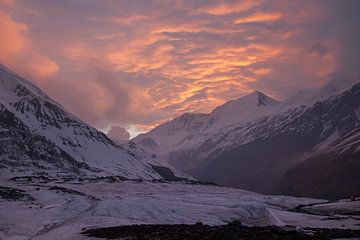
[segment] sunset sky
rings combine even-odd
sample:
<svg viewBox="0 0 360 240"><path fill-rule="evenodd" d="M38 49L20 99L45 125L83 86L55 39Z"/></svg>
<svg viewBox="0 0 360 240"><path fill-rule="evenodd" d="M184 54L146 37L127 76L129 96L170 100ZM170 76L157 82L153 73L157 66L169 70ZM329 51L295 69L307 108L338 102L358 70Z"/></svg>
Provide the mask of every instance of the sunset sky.
<svg viewBox="0 0 360 240"><path fill-rule="evenodd" d="M240 97L255 90L260 90L280 100L294 94L297 90L318 87L335 76L360 74L360 0L311 0L307 1L261 0L226 1L196 0L34 0L0 0L0 62L32 81L71 112L100 130L106 131L113 126L125 127L133 136L139 132L149 130L154 126L186 112L207 112L228 100Z"/></svg>

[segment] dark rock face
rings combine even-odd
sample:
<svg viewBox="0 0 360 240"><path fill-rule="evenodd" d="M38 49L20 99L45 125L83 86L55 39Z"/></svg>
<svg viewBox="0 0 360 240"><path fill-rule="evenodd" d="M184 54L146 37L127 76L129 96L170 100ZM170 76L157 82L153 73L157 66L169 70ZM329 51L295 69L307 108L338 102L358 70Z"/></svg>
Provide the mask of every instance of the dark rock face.
<svg viewBox="0 0 360 240"><path fill-rule="evenodd" d="M0 103L0 168L11 170L12 168L25 172L29 169L38 169L39 171L61 169L61 170L70 172L77 173L82 169L90 169L85 163L78 162L68 154L58 147L53 143L48 141L45 137L37 135L30 131L14 114L9 111Z"/></svg>
<svg viewBox="0 0 360 240"><path fill-rule="evenodd" d="M35 201L35 199L28 194L26 192L19 189L4 187L0 186L0 199L3 199L9 201L26 201L24 202L31 201Z"/></svg>
<svg viewBox="0 0 360 240"><path fill-rule="evenodd" d="M293 196L307 196L330 199L336 199L360 196L360 152L354 153L351 151L347 151L341 154L335 153L330 153L318 155L306 160L295 167L287 171L281 180L277 189L279 193L286 193Z"/></svg>
<svg viewBox="0 0 360 240"><path fill-rule="evenodd" d="M145 138L140 141L138 142L144 146L151 147L156 147L157 145L156 141L151 138Z"/></svg>
<svg viewBox="0 0 360 240"><path fill-rule="evenodd" d="M175 176L172 170L163 166L157 166L153 165L152 168L165 180L174 181L178 181L182 179L180 178Z"/></svg>
<svg viewBox="0 0 360 240"><path fill-rule="evenodd" d="M166 240L224 240L222 239L231 240L262 240L266 239L273 240L326 240L338 238L343 238L360 237L360 231L350 230L328 229L306 229L302 232L292 227L287 228L269 227L248 227L232 224L220 226L211 226L200 224L195 224L193 225L142 225L124 226L93 229L86 230L81 234L92 237L107 239L122 239L145 240L151 239ZM305 231L311 231L313 235L307 235Z"/></svg>
<svg viewBox="0 0 360 240"><path fill-rule="evenodd" d="M56 104L51 100L47 99L43 97L42 98L37 96L22 85L18 84L15 90L18 97L17 101L12 104L18 112L24 113L35 116L36 120L41 123L41 127L45 129L48 128L56 128L60 129L64 126L70 127L74 128L74 134L80 136L84 136L93 140L101 142L108 145L114 145L114 143L104 134L91 128L77 119L75 117L64 111L61 106ZM76 147L81 147L78 143L74 143L68 140L64 141L69 145Z"/></svg>
<svg viewBox="0 0 360 240"><path fill-rule="evenodd" d="M191 174L201 180L210 181L227 186L236 187L268 194L295 194L299 196L326 197L346 197L359 191L358 184L348 182L347 191L343 193L341 189L334 188L331 193L316 183L326 182L328 177L340 180L343 173L347 171L354 172L350 169L359 169L360 163L358 156L354 151L360 146L360 142L353 141L355 147L343 157L334 151L331 159L326 155L322 156L323 161L314 161L317 170L331 168L331 174L318 174L314 170L313 174L320 180L296 190L291 190L291 187L278 187L282 182L297 178L291 178L291 174L301 175L300 171L311 168L311 160L305 162L307 167L302 166L293 171L287 171L298 165L302 161L301 157L312 152L321 143L325 141L334 134L337 134L338 138L335 144L349 138L349 134L355 132L360 123L357 114L357 109L360 109L360 83L348 91L337 97L323 102L319 102L310 107L301 107L273 117L264 117L254 122L250 122L230 131L219 133L216 140L210 139L195 149L183 152L171 152L170 157L170 163L176 167ZM230 136L235 139L232 147L225 149L218 148L218 146ZM204 152L210 151L216 149L213 153L205 158L202 157ZM244 138L253 140L242 143ZM335 165L343 166L336 169ZM304 172L303 177L308 176ZM345 163L351 161L351 164Z"/></svg>

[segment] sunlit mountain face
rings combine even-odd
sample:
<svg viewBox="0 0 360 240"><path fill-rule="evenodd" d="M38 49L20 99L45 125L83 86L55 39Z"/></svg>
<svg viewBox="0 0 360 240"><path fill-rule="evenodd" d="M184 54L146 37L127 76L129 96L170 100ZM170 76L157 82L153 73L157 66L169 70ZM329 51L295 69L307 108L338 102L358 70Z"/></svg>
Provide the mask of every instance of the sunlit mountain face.
<svg viewBox="0 0 360 240"><path fill-rule="evenodd" d="M326 83L334 76L357 75L360 52L358 45L360 41L359 24L359 1L284 1L245 0L241 1L188 1L184 0L164 1L150 1L144 0L130 1L72 1L0 0L0 62L32 81L81 119L103 131L108 131L113 125L118 134L115 138L128 138L127 130L132 137L157 125L187 112L207 113L225 102L248 94L258 89L277 99L284 99L300 89L316 88Z"/></svg>

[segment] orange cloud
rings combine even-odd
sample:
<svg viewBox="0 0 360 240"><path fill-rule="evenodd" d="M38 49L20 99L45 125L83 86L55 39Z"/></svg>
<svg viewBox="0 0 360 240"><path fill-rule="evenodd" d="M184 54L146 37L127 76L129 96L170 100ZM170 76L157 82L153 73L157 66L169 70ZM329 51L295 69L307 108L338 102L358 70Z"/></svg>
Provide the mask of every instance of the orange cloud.
<svg viewBox="0 0 360 240"><path fill-rule="evenodd" d="M18 53L22 50L27 46L28 42L27 38L25 36L27 30L29 30L27 24L17 23L12 20L10 16L0 11L0 36L1 34L0 43L0 60L4 61L13 55Z"/></svg>
<svg viewBox="0 0 360 240"><path fill-rule="evenodd" d="M87 17L87 19L93 21L98 22L102 22L113 23L119 25L127 26L136 24L147 21L152 21L150 20L154 18L152 16L137 14L132 14L132 15L116 17L107 17L109 16L103 17Z"/></svg>
<svg viewBox="0 0 360 240"><path fill-rule="evenodd" d="M255 75L260 76L266 75L270 73L272 70L273 69L267 68L259 68L261 69L257 69L253 71Z"/></svg>
<svg viewBox="0 0 360 240"><path fill-rule="evenodd" d="M119 17L112 19L113 22L122 25L131 25L136 24L140 22L148 21L152 19L152 17L144 15L130 15L132 16L123 17Z"/></svg>
<svg viewBox="0 0 360 240"><path fill-rule="evenodd" d="M235 24L254 23L267 22L271 22L278 21L284 15L281 13L256 13L252 15L246 17L238 18L234 21Z"/></svg>
<svg viewBox="0 0 360 240"><path fill-rule="evenodd" d="M214 15L223 15L227 14L243 12L251 9L256 6L258 6L261 2L257 0L242 0L244 1L239 1L235 4L227 3L224 1L217 5L206 7L200 10L203 12Z"/></svg>
<svg viewBox="0 0 360 240"><path fill-rule="evenodd" d="M54 75L60 70L59 66L54 62L48 58L40 55L36 56L36 54L33 56L35 60L29 62L26 66L26 67L31 74L35 79L37 79L41 80Z"/></svg>
<svg viewBox="0 0 360 240"><path fill-rule="evenodd" d="M78 60L91 57L91 56L95 56L94 55L87 47L79 45L77 46L66 46L64 49L64 53L69 59L74 60Z"/></svg>
<svg viewBox="0 0 360 240"><path fill-rule="evenodd" d="M115 33L108 37L97 36L95 40L108 42L106 48L94 48L90 45L79 44L65 48L64 54L69 58L78 62L82 62L86 59L105 59L110 69L116 72L153 78L152 73L156 74L153 84L146 86L127 86L126 88L131 94L131 103L128 107L129 114L138 113L147 118L154 113L158 115L144 125L140 119L132 122L140 129L149 129L145 126L152 126L187 111L202 112L207 112L231 97L236 97L242 92L248 92L247 83L256 81L255 77L243 74L243 71L256 71L257 67L248 68L255 64L266 61L282 53L284 49L264 44L236 44L232 46L223 46L209 47L206 42L198 43L184 39L184 36L176 36L176 34L200 34L204 33L221 34L239 34L246 30L241 28L217 28L207 25L209 21L201 21L193 23L185 23L175 24L171 22L163 22L156 24L150 21L145 27L136 29L135 35L128 39L123 35ZM101 112L111 108L111 106L105 106L106 99L104 101L104 105L97 107ZM196 52L205 46L206 51ZM196 97L201 93L205 93L202 98ZM119 44L126 40L126 44ZM260 71L256 74L260 76ZM220 96L222 92L225 96ZM180 48L178 43L182 44Z"/></svg>
<svg viewBox="0 0 360 240"><path fill-rule="evenodd" d="M151 70L155 70L160 68L164 66L171 61L171 55L169 52L173 51L173 46L170 44L162 44L157 46L150 50L148 54L140 52L144 49L125 49L118 51L114 53L109 53L107 56L107 60L114 66L117 71L122 71L130 73L141 72L147 72Z"/></svg>
<svg viewBox="0 0 360 240"><path fill-rule="evenodd" d="M28 76L30 76L36 79L43 79L53 75L59 71L59 66L47 57L35 51L35 48L28 34L29 27L25 24L16 22L6 13L0 11L0 61L17 71ZM27 61L22 61L18 59L27 59Z"/></svg>
<svg viewBox="0 0 360 240"><path fill-rule="evenodd" d="M173 24L164 24L157 26L155 26L153 30L150 32L153 34L176 33L206 33L221 34L240 33L245 31L244 29L236 28L235 29L230 26L225 28L218 28L206 26L209 22L210 21L200 21L195 23Z"/></svg>
<svg viewBox="0 0 360 240"><path fill-rule="evenodd" d="M236 98L256 88L266 91L273 88L272 80L279 85L294 87L303 84L295 82L310 79L305 85L311 81L316 82L337 70L337 49L322 53L318 50L307 51L307 46L318 42L318 37L313 38L304 25L316 18L325 18L324 14L318 14L319 10L308 3L296 3L270 2L259 0L230 1L177 1L173 3L161 1L147 1L143 4L133 3L127 8L116 1L105 1L95 5L89 4L82 5L80 11L76 1L70 1L68 5L75 4L74 12L68 14L71 8L55 8L47 4L46 10L58 14L57 21L64 21L64 29L58 33L49 28L53 24L44 24L51 18L40 4L35 4L19 2L17 11L10 10L11 1L0 0L1 7L7 1L7 8L11 14L0 12L0 60L15 70L37 79L41 86L53 96L81 118L102 129L108 129L110 125L118 125L145 130L185 112L206 112L228 100ZM41 13L35 17L28 12L30 8ZM93 11L98 4L105 4L101 11ZM336 41L332 42L327 38L326 45L336 46ZM98 69L108 73L95 74ZM246 23L274 23L278 24L248 24ZM111 5L111 12L104 12ZM20 22L13 19L25 19Z"/></svg>
<svg viewBox="0 0 360 240"><path fill-rule="evenodd" d="M16 0L0 0L0 5L2 5L10 7L15 7L16 3Z"/></svg>

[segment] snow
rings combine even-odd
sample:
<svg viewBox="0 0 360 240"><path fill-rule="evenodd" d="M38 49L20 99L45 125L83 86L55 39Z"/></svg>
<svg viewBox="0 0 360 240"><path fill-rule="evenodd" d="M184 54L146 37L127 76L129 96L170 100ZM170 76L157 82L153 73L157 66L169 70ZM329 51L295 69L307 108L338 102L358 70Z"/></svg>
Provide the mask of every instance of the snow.
<svg viewBox="0 0 360 240"><path fill-rule="evenodd" d="M312 96L308 99L307 98L307 104L312 104L319 101L323 101L328 99L332 97L335 97L340 94L351 88L353 86L360 83L360 78L358 77L352 77L348 78L336 78L331 81L321 88Z"/></svg>
<svg viewBox="0 0 360 240"><path fill-rule="evenodd" d="M29 128L32 133L42 136L73 157L76 161L85 163L99 172L91 173L102 176L109 175L120 175L127 178L146 179L159 179L162 177L151 167L154 165L164 165L155 158L150 157L147 153L143 152L135 154L132 149L116 144L94 128L83 122L67 111L60 105L51 99L38 88L26 80L12 72L4 66L0 64L0 105L4 105L8 111L12 112L15 116ZM177 176L184 175L172 167L172 170Z"/></svg>
<svg viewBox="0 0 360 240"><path fill-rule="evenodd" d="M34 198L34 201L9 201L0 198L0 239L83 239L79 234L83 228L135 224L172 224L201 222L211 225L225 224L233 220L239 220L248 225L290 225L308 227L358 228L355 217L344 216L339 220L328 219L328 215L335 211L342 213L359 209L359 202L346 202L321 204L324 200L278 196L266 196L242 190L221 187L178 183L163 183L126 181L114 183L99 182L95 183L72 182L66 183L59 181L23 183L1 180L0 185L23 190ZM119 175L133 179L153 180L162 178L152 167L153 165L168 167L179 177L192 179L155 156L151 156L135 143L117 145L96 130L66 111L35 86L0 65L0 103L13 113L34 133L39 134L65 151L78 161L83 161L102 172L92 173L98 176ZM290 115L302 110L301 105L331 96L344 90L342 84L334 84L315 94L301 93L292 99L283 103L279 103L259 92L254 93L219 107L209 114L186 114L137 139L140 140L149 137L153 138L160 147L151 147L153 151L163 157L171 151L197 146L207 140L221 142L216 146L223 149L235 142L242 143L252 140L251 127L247 128L250 121L264 117L286 112ZM1 169L0 179L7 179L12 176L31 175L31 171L13 173L8 169ZM33 99L39 103L41 116L47 116L60 126L56 126L41 121L46 118L40 118L35 114L38 110L30 103ZM310 212L314 211L324 214L302 213L293 210L300 204L316 204L305 208ZM31 93L19 97L15 90L19 86L25 87ZM26 111L19 111L13 104L17 103L25 107ZM236 129L245 130L238 134L226 134ZM358 132L353 134L354 139L360 136ZM49 103L57 109L46 107ZM213 148L208 154L219 149ZM53 188L55 186L66 189ZM347 146L345 141L342 146ZM46 172L52 176L50 171Z"/></svg>
<svg viewBox="0 0 360 240"><path fill-rule="evenodd" d="M149 147L142 145L145 150L158 156L163 159L168 159L170 151L174 151L182 149L187 149L192 148L203 142L223 128L236 124L245 123L263 116L273 113L274 111L280 104L279 102L258 91L257 91L233 101L230 101L216 108L209 114L185 114L171 121L161 125L146 134L141 134L133 140L138 143L147 138L151 138L157 143L158 147Z"/></svg>
<svg viewBox="0 0 360 240"><path fill-rule="evenodd" d="M289 225L308 227L319 227L356 228L356 219L348 218L338 221L328 219L326 215L307 214L295 212L291 209L301 204L312 204L325 202L320 200L279 196L266 196L242 190L213 186L158 183L144 182L140 183L125 181L126 182L115 183L55 184L57 186L75 190L85 195L78 195L49 189L56 183L42 184L25 184L9 182L3 182L2 185L24 190L37 200L33 202L12 202L0 200L0 238L13 239L27 239L31 237L35 239L80 239L79 233L83 228L138 224L192 224L200 221L206 224L213 225L225 224L233 220L239 220L248 225L276 225L280 226ZM343 202L336 208L350 209L359 207L352 202Z"/></svg>
<svg viewBox="0 0 360 240"><path fill-rule="evenodd" d="M346 135L339 139L334 146L335 151L340 152L344 152L349 149L355 147L354 153L360 150L360 145L359 147L360 141L360 129L358 126L357 128L350 132Z"/></svg>
<svg viewBox="0 0 360 240"><path fill-rule="evenodd" d="M250 124L256 122L265 117L274 118L283 116L288 117L305 111L318 102L335 98L355 85L360 82L360 78L336 78L317 90L301 90L291 97L282 102L279 102L258 91L233 101L229 101L223 105L216 108L209 114L185 114L159 126L147 133L140 135L133 140L138 143L147 151L157 155L165 162L169 160L169 154L172 152L189 152L206 142L216 142L216 139L223 139L216 147L208 150L212 152L203 152L204 157L208 156L212 153L217 152L221 149L230 148L253 140L253 136L246 132L241 131L241 129L247 129ZM157 144L157 146L148 147L141 144L141 140L151 137ZM326 147L336 139L334 135L320 146L321 150ZM237 129L236 133L233 133L233 129Z"/></svg>
<svg viewBox="0 0 360 240"><path fill-rule="evenodd" d="M214 127L218 129L225 125L229 125L240 122L245 122L255 118L266 114L270 112L273 107L279 104L279 102L273 99L258 91L254 91L256 92L252 93L234 101L230 101L221 106L214 109L210 114L211 118L215 119Z"/></svg>
<svg viewBox="0 0 360 240"><path fill-rule="evenodd" d="M325 140L316 146L314 147L314 151L321 152L325 151L326 150L331 146L332 146L337 139L339 139L340 136L336 129L336 131L332 134Z"/></svg>
<svg viewBox="0 0 360 240"><path fill-rule="evenodd" d="M314 206L308 207L310 210L324 213L325 214L337 213L338 214L351 213L355 210L360 210L360 201L353 201L349 200L345 199L347 200L343 200L336 202L331 202L319 204ZM306 210L308 208L303 208Z"/></svg>

